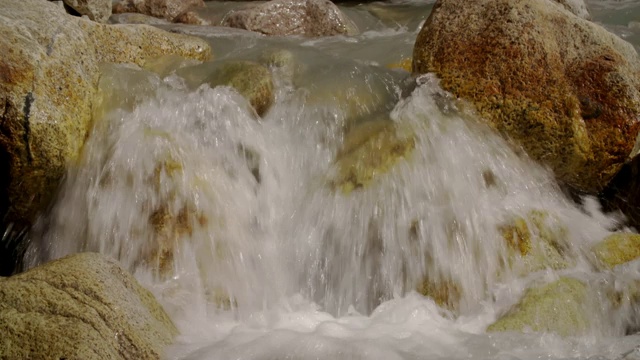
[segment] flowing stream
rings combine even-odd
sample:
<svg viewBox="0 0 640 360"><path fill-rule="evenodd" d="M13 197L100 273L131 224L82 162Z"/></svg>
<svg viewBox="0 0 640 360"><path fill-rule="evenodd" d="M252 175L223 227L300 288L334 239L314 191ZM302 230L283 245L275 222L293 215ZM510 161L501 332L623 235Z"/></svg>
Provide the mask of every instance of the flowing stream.
<svg viewBox="0 0 640 360"><path fill-rule="evenodd" d="M510 147L483 124L468 107L440 89L436 78L428 74L415 79L396 65L411 56L414 40L433 4L415 1L368 4L343 8L364 32L359 36L312 39L270 38L232 29L171 25L166 28L198 35L210 41L217 60L200 65L165 57L145 70L128 66L105 66L100 86L104 102L96 111L97 122L76 165L70 169L52 211L35 228L43 240L29 250L28 259L32 264L84 250L99 251L119 259L163 304L182 333L168 350L167 359L639 359L640 335L626 335L636 319L634 306L610 313L596 299L589 329L577 338L537 333L486 333L486 328L515 303L530 284L569 275L594 284L640 280L640 269L635 262L609 273L595 272L587 254L592 245L620 227L620 215L601 213L596 200L586 197L579 205L565 197L549 172ZM411 142L414 150L364 187L347 192L335 185L340 179L339 159L352 130L393 126L400 141ZM526 219L532 214L544 214L545 230L561 234L563 251L570 264L559 271L550 266L526 270L508 266L509 248L500 229L517 218ZM224 61L252 59L268 65L275 82L275 104L259 119L246 100L229 87L211 87L206 80ZM636 1L590 0L593 18L640 47L640 4ZM456 296L456 306L445 306L415 292L426 278ZM211 10L235 5L208 3Z"/></svg>

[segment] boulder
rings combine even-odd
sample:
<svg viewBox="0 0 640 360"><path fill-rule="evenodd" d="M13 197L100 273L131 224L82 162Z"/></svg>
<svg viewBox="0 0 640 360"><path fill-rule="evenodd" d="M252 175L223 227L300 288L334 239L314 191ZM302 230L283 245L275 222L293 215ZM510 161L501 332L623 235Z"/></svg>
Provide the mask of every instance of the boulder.
<svg viewBox="0 0 640 360"><path fill-rule="evenodd" d="M223 25L232 27L245 29L269 35L283 36L292 35L300 35L310 37L316 37L338 35L355 35L358 31L356 25L329 0L273 0L265 3L250 4L244 8L229 12L223 21Z"/></svg>
<svg viewBox="0 0 640 360"><path fill-rule="evenodd" d="M442 79L441 86L456 96L471 102L483 118L516 146L524 148L531 157L551 167L561 181L575 189L593 193L601 190L630 156L640 125L637 115L640 111L640 59L632 46L598 25L574 15L563 6L550 0L482 0L470 2L463 0L439 0L417 38L413 56L413 72L417 74L432 72Z"/></svg>
<svg viewBox="0 0 640 360"><path fill-rule="evenodd" d="M359 124L347 133L342 148L338 153L336 159L337 173L331 184L333 188L339 189L346 194L370 184L380 175L386 173L396 164L410 155L415 147L415 138L413 132L400 128L390 121L376 120Z"/></svg>
<svg viewBox="0 0 640 360"><path fill-rule="evenodd" d="M589 294L587 285L580 281L572 278L563 277L556 281L545 285L528 289L520 301L508 312L487 328L488 332L516 331L521 332L528 330L538 332L552 332L563 336L576 335L582 333L588 329L592 317L587 305L587 299Z"/></svg>
<svg viewBox="0 0 640 360"><path fill-rule="evenodd" d="M177 333L175 326L151 293L139 284L114 261L93 253L82 253L57 260L12 277L0 279L0 340L0 358L13 359L158 359L162 356L164 347L170 344Z"/></svg>
<svg viewBox="0 0 640 360"><path fill-rule="evenodd" d="M40 210L46 207L67 165L75 161L89 129L100 73L98 64L102 62L144 64L149 60L165 54L174 54L203 61L211 56L210 48L206 42L196 38L168 33L148 26L120 25L116 26L100 24L65 14L63 10L52 4L35 0L16 1L0 0L0 7L6 10L0 20L0 51L4 54L0 61L0 180L0 216L8 223L29 224Z"/></svg>
<svg viewBox="0 0 640 360"><path fill-rule="evenodd" d="M614 267L634 260L640 257L640 235L632 233L615 233L610 235L597 244L592 247L592 251L596 258L599 264L605 268L610 269Z"/></svg>
<svg viewBox="0 0 640 360"><path fill-rule="evenodd" d="M191 9L204 6L205 5L203 0L121 0L121 1L113 5L113 13L139 13L149 15L154 17L161 18L171 21L179 15Z"/></svg>
<svg viewBox="0 0 640 360"><path fill-rule="evenodd" d="M64 0L64 4L72 9L79 14L88 16L92 20L98 22L104 23L108 21L111 15L112 11L112 0Z"/></svg>

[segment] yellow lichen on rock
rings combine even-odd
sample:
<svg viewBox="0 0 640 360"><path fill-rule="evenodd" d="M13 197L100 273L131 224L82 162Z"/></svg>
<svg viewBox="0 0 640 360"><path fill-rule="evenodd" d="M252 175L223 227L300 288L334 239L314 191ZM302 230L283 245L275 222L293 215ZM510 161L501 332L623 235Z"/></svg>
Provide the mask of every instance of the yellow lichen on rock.
<svg viewBox="0 0 640 360"><path fill-rule="evenodd" d="M336 162L337 170L337 177L332 183L334 187L340 189L343 193L347 194L356 189L369 185L378 175L388 172L397 162L408 157L415 148L415 140L413 132L400 130L392 121L372 121L360 124L347 133L342 148L338 154Z"/></svg>
<svg viewBox="0 0 640 360"><path fill-rule="evenodd" d="M640 235L632 233L615 233L605 238L604 240L592 247L592 251L599 263L601 265L609 269L622 264L635 260L640 257Z"/></svg>
<svg viewBox="0 0 640 360"><path fill-rule="evenodd" d="M461 291L459 286L451 280L436 280L424 279L418 286L416 289L417 292L425 296L433 299L436 304L449 310L455 311L458 309L461 296Z"/></svg>
<svg viewBox="0 0 640 360"><path fill-rule="evenodd" d="M397 62L391 63L386 65L387 68L392 69L401 69L411 73L412 69L412 58L406 58Z"/></svg>
<svg viewBox="0 0 640 360"><path fill-rule="evenodd" d="M91 360L114 359L139 359L144 360L159 359L178 331L169 317L150 292L143 287L115 261L98 254L82 253L51 262L21 274L0 281L0 358L7 359L82 359Z"/></svg>
<svg viewBox="0 0 640 360"><path fill-rule="evenodd" d="M567 238L567 229L558 220L544 211L532 210L527 214L526 218L516 217L510 223L503 225L499 229L507 244L509 250L508 259L510 267L523 275L527 273L533 272L547 268L556 269L562 269L568 267L571 262L566 256L564 249Z"/></svg>
<svg viewBox="0 0 640 360"><path fill-rule="evenodd" d="M248 100L258 115L263 116L274 102L274 88L272 75L268 68L258 63L250 61L232 61L224 64L211 75L206 81L213 87L223 85L232 87L240 94Z"/></svg>
<svg viewBox="0 0 640 360"><path fill-rule="evenodd" d="M590 324L589 319L591 318L587 303L588 288L585 284L576 279L564 277L554 282L538 287L528 289L521 300L507 313L487 328L487 332L524 331L529 330L537 332L553 332L563 336L577 335L587 330Z"/></svg>

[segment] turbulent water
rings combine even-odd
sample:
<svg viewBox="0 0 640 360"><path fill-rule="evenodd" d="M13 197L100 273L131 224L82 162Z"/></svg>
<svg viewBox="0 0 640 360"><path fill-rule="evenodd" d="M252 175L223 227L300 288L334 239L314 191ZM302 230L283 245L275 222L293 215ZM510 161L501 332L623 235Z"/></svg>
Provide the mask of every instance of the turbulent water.
<svg viewBox="0 0 640 360"><path fill-rule="evenodd" d="M517 301L529 284L569 275L594 283L640 278L640 269L633 263L614 273L593 273L586 249L619 227L620 216L602 214L595 199L585 198L579 206L565 197L548 171L512 149L467 108L439 88L437 79L428 75L416 79L392 65L411 55L414 38L433 5L417 1L347 7L346 11L365 32L360 36L317 39L267 38L248 33L192 27L189 31L210 40L218 61L200 66L168 58L146 70L125 66L105 67L101 87L104 103L96 112L97 121L78 163L68 173L53 209L34 229L42 240L31 248L27 257L31 264L83 250L99 251L117 258L157 295L182 333L167 353L168 359L566 359L633 359L640 337L624 335L633 311L594 311L591 328L583 336L564 338L551 334L487 334L485 328ZM412 154L375 178L371 185L347 194L332 186L341 171L336 163L347 131L368 122L389 122L416 144ZM509 250L499 229L517 218L525 218L534 211L546 213L545 227L567 235L563 246L573 261L567 270L543 269L520 277L521 269L505 268ZM220 62L232 59L251 59L270 63L275 82L276 102L260 120L247 102L232 89L202 83ZM640 47L640 4L636 1L594 1L589 2L593 18ZM414 291L426 277L442 284L454 284L460 302L450 311Z"/></svg>

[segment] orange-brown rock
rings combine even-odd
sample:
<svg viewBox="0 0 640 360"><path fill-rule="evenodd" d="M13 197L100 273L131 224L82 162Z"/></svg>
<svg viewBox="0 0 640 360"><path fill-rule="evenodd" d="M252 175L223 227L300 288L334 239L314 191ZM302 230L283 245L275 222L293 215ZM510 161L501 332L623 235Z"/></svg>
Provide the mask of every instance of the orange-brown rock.
<svg viewBox="0 0 640 360"><path fill-rule="evenodd" d="M29 224L47 206L68 165L76 161L91 124L92 109L97 105L96 92L100 74L99 63L132 63L143 66L148 60L169 54L200 60L211 58L211 50L205 40L169 33L153 27L140 25L106 25L65 14L63 9L51 3L34 0L15 1L0 0L0 7L7 10L0 19L0 91L0 216L6 223Z"/></svg>
<svg viewBox="0 0 640 360"><path fill-rule="evenodd" d="M599 26L575 15L556 2L549 0L439 0L417 38L413 56L413 72L419 74L432 72L441 78L441 86L455 95L473 103L481 116L504 136L525 149L530 156L552 168L559 179L570 186L589 192L600 191L629 157L639 128L638 115L640 111L640 60L632 46Z"/></svg>

